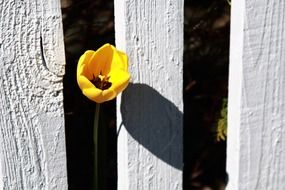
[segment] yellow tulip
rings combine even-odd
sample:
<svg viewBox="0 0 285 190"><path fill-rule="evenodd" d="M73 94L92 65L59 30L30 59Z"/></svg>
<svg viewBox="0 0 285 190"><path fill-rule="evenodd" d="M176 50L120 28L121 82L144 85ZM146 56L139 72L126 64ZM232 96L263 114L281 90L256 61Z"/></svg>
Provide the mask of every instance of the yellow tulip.
<svg viewBox="0 0 285 190"><path fill-rule="evenodd" d="M87 50L80 58L77 67L77 82L83 94L91 100L100 103L114 99L117 95L125 89L129 83L130 75L128 71L128 58L126 54L118 50L113 46L109 44L105 44L100 48L96 51L91 50Z"/></svg>

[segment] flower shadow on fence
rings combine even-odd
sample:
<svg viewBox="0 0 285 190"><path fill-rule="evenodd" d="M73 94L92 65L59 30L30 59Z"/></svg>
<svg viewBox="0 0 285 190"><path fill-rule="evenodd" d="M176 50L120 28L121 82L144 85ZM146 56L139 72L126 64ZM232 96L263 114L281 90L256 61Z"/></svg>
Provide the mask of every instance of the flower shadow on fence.
<svg viewBox="0 0 285 190"><path fill-rule="evenodd" d="M177 169L182 170L183 166L183 146L182 148L183 140L183 114L173 103L161 95L161 94L151 87L145 84L129 84L128 88L125 91L122 96L121 112L122 114L122 123L120 127L124 126L130 135L142 146L154 155L166 163ZM135 158L138 155L132 154L128 155ZM118 135L119 135L120 130L119 128Z"/></svg>

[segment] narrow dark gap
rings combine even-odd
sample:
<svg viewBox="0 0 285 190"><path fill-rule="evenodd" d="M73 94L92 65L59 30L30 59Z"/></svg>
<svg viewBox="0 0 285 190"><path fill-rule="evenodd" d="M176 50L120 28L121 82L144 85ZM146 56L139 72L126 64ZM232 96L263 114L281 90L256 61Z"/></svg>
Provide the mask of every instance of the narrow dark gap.
<svg viewBox="0 0 285 190"><path fill-rule="evenodd" d="M88 190L92 188L93 172L93 124L95 104L86 98L81 92L77 84L76 77L76 68L79 57L87 50L95 50L106 43L114 44L114 10L113 0L61 0L63 20L64 36L66 60L66 69L64 79L64 100L65 122L67 160L68 180L69 190ZM103 176L105 187L109 190L115 190L117 187L117 147L116 140L106 140L108 149L106 159L102 166ZM116 139L116 100L101 104L101 125L107 128L107 139Z"/></svg>
<svg viewBox="0 0 285 190"><path fill-rule="evenodd" d="M184 23L184 119L184 163L183 186L183 190L224 190L227 182L227 176L225 167L226 163L226 141L222 140L218 141L220 128L218 124L220 120L227 121L220 115L223 107L223 102L227 102L228 86L229 52L230 12L230 6L228 0L203 0L197 1L189 0L185 0Z"/></svg>

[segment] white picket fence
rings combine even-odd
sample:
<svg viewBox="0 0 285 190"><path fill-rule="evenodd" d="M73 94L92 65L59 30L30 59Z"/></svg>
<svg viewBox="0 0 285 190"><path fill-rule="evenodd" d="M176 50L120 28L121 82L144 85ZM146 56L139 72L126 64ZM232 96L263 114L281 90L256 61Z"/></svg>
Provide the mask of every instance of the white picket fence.
<svg viewBox="0 0 285 190"><path fill-rule="evenodd" d="M229 176L228 190L285 190L285 72L285 11L285 2L274 0L261 0L257 1L247 0L232 0L231 35L230 60L228 122L229 126L228 133L227 162L227 169Z"/></svg>
<svg viewBox="0 0 285 190"><path fill-rule="evenodd" d="M0 153L0 189L11 190L68 189L67 181L62 84L65 64L61 13L59 0L0 0ZM182 141L183 133L182 60L183 54L183 0L115 0L116 47L126 51L130 59L131 83L125 92L118 98L117 125L119 130L118 143L118 190L182 190L183 148ZM229 179L228 190L285 190L285 132L284 128L285 122L285 21L284 17L285 2L274 0L269 1L233 0L232 6L230 63L227 168Z"/></svg>
<svg viewBox="0 0 285 190"><path fill-rule="evenodd" d="M67 189L67 179L64 126L63 95L62 91L63 87L62 81L64 73L65 60L60 2L56 0L41 1L37 0L0 0L0 153L1 164L0 185L0 189L11 190L24 190L57 189L62 190Z"/></svg>
<svg viewBox="0 0 285 190"><path fill-rule="evenodd" d="M122 126L118 138L118 190L144 190L157 189L161 190L166 189L177 190L182 188L183 152L182 146L183 140L182 127L183 129L183 93L182 95L183 74L182 70L183 64L183 0L169 0L149 1L133 0L127 1L115 0L115 20L116 42L117 47L126 51L130 58L130 70L132 74L132 82L119 101L117 115L117 126Z"/></svg>

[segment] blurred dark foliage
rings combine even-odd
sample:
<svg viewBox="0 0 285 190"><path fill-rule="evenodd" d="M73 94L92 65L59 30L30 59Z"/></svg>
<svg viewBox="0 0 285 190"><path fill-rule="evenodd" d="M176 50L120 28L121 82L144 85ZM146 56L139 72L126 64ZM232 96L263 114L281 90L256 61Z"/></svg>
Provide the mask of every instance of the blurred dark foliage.
<svg viewBox="0 0 285 190"><path fill-rule="evenodd" d="M227 97L229 54L229 35L230 7L226 0L185 0L184 51L184 173L183 183L184 190L223 190L227 179L225 168L226 146L225 142L215 142L215 128L222 105L222 98ZM93 164L93 133L92 129L93 123L95 104L83 96L77 85L76 78L76 68L79 57L88 49L95 50L105 43L114 44L114 21L113 0L61 0L62 6L66 56L66 73L64 79L64 99L68 176L69 190L89 190L92 186ZM103 104L101 110L102 122L107 128L107 145L108 151L105 156L105 162L102 166L105 187L109 190L117 190L117 162L116 119L115 100Z"/></svg>
<svg viewBox="0 0 285 190"><path fill-rule="evenodd" d="M216 142L216 128L222 105L223 98L227 97L228 89L229 41L230 17L230 6L226 0L202 0L198 1L190 0L185 0L184 41L184 178L183 180L184 190L223 190L226 184L227 176L225 171L226 145L224 141L220 142Z"/></svg>

